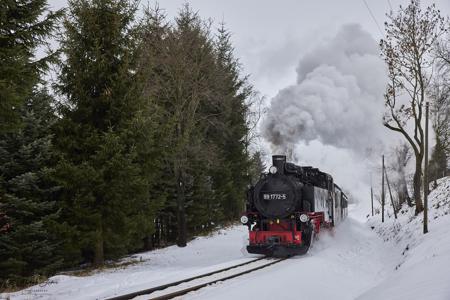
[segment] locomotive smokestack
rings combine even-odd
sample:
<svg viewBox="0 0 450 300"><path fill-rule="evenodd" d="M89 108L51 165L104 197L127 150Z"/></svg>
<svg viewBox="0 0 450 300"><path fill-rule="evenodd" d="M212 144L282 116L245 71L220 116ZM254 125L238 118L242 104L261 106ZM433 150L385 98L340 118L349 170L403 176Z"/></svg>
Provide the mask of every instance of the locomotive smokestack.
<svg viewBox="0 0 450 300"><path fill-rule="evenodd" d="M273 167L274 165L277 169L277 172L280 174L284 174L284 166L286 162L286 156L284 155L273 155L272 157L273 163Z"/></svg>

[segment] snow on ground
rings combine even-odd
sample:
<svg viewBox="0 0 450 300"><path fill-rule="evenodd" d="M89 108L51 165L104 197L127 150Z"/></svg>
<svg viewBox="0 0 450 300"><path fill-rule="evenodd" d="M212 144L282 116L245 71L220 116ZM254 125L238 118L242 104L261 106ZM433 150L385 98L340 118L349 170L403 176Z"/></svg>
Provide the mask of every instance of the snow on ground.
<svg viewBox="0 0 450 300"><path fill-rule="evenodd" d="M365 222L363 218L365 205L353 208L348 219L335 230L334 235L322 234L319 240L306 256L295 258L271 267L264 272L249 275L232 281L228 281L190 294L186 299L237 299L241 297L251 296L256 299L315 299L402 300L407 299L450 300L450 177L438 180L438 187L429 194L429 234L422 235L423 215L414 216L414 209L404 207L397 220L390 214L385 223L381 223L379 214Z"/></svg>
<svg viewBox="0 0 450 300"><path fill-rule="evenodd" d="M386 261L385 254L395 250L388 247L378 238L376 234L357 221L352 218L348 218L332 233L322 232L320 238L305 256L296 257L267 268L260 272L253 273L200 290L187 295L184 299L238 299L250 297L254 299L306 299L338 299L342 300L353 299L366 290L386 275L395 265L396 260L394 255Z"/></svg>
<svg viewBox="0 0 450 300"><path fill-rule="evenodd" d="M142 260L144 262L122 268L100 271L92 275L82 277L62 275L53 276L45 283L11 294L0 294L0 299L4 299L8 296L12 299L59 299L70 300L100 299L128 293L147 288L160 285L215 270L250 260L258 256L250 255L243 250L245 239L247 235L247 228L241 225L228 229L220 230L211 236L198 238L189 243L187 247L181 248L174 246L138 254L126 259Z"/></svg>
<svg viewBox="0 0 450 300"><path fill-rule="evenodd" d="M237 299L250 297L254 299L315 299L356 299L360 300L391 299L427 299L446 300L450 298L450 177L439 180L439 186L429 195L430 211L429 234L422 235L422 216L415 217L412 209L404 207L397 221L391 216L382 225L379 214L368 220L360 217L368 212L364 205L352 208L347 219L331 232L323 231L318 240L306 255L290 259L247 275L214 285L186 295L183 299ZM197 238L184 248L172 247L135 255L128 259L142 259L143 262L122 268L100 271L89 276L81 277L62 275L54 276L45 284L11 294L2 294L0 298L9 296L13 299L101 299L159 285L247 261L255 257L246 253L243 249L248 230L243 226L235 226L208 237Z"/></svg>
<svg viewBox="0 0 450 300"><path fill-rule="evenodd" d="M374 299L388 299L397 300L409 299L446 300L450 299L450 177L438 179L438 187L429 193L429 215L428 234L422 235L423 223L423 215L414 216L414 210L404 206L396 221L392 216L383 224L373 218L369 222L385 241L395 246L402 255L397 265L397 270L393 272L378 285L369 290L357 299L363 300Z"/></svg>

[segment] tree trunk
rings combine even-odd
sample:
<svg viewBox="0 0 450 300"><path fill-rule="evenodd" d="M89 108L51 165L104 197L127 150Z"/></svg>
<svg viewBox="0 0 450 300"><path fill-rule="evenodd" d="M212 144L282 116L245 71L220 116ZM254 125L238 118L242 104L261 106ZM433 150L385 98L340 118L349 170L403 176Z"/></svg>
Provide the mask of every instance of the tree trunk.
<svg viewBox="0 0 450 300"><path fill-rule="evenodd" d="M147 251L152 250L154 246L153 239L154 238L150 235L149 235L144 238L144 250Z"/></svg>
<svg viewBox="0 0 450 300"><path fill-rule="evenodd" d="M421 186L422 166L422 156L416 156L416 167L414 177L414 191L415 211L415 215L417 215L421 212L423 211L423 204L421 198Z"/></svg>
<svg viewBox="0 0 450 300"><path fill-rule="evenodd" d="M408 189L405 181L405 184L403 188L403 194L409 207L412 207L413 205L411 197L409 195Z"/></svg>
<svg viewBox="0 0 450 300"><path fill-rule="evenodd" d="M185 200L185 190L183 178L183 173L179 163L175 161L175 174L177 190L177 227L178 231L177 240L177 245L180 247L185 247L187 243L186 221Z"/></svg>
<svg viewBox="0 0 450 300"><path fill-rule="evenodd" d="M176 220L174 220L174 218L169 215L168 215L166 219L165 228L165 237L164 241L166 245L171 242L176 241Z"/></svg>
<svg viewBox="0 0 450 300"><path fill-rule="evenodd" d="M400 207L404 202L405 204L405 201L410 208L411 206L412 208L413 204L409 195L407 184L404 174L400 174L401 178L400 179L400 185L398 194Z"/></svg>
<svg viewBox="0 0 450 300"><path fill-rule="evenodd" d="M95 247L94 260L93 262L95 266L98 266L103 265L104 261L104 245L103 234L102 225L100 222L100 224L96 231L95 236Z"/></svg>

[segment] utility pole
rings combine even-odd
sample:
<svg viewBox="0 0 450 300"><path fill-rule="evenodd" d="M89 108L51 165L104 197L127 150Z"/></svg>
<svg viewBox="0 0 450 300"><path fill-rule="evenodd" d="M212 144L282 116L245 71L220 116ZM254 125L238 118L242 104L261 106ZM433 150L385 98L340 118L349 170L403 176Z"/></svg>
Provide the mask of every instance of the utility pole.
<svg viewBox="0 0 450 300"><path fill-rule="evenodd" d="M388 189L391 201L391 204L393 208L395 219L397 219L397 216L396 207L395 207L392 195L390 185L388 178L388 175L386 169L385 170L386 181L387 183Z"/></svg>
<svg viewBox="0 0 450 300"><path fill-rule="evenodd" d="M424 198L424 215L423 228L423 232L425 235L428 231L428 189L429 191L428 182L428 136L429 106L429 102L426 102L425 124L425 154L424 152L425 157L424 176L424 184L423 188Z"/></svg>
<svg viewBox="0 0 450 300"><path fill-rule="evenodd" d="M371 185L371 215L374 216L373 201L373 189Z"/></svg>
<svg viewBox="0 0 450 300"><path fill-rule="evenodd" d="M382 206L382 222L384 222L384 213L385 199L384 182L384 155L382 155L382 192L381 196Z"/></svg>
<svg viewBox="0 0 450 300"><path fill-rule="evenodd" d="M371 193L371 215L374 216L373 201L373 194L372 179L372 173L370 173L370 177L371 191L370 189Z"/></svg>

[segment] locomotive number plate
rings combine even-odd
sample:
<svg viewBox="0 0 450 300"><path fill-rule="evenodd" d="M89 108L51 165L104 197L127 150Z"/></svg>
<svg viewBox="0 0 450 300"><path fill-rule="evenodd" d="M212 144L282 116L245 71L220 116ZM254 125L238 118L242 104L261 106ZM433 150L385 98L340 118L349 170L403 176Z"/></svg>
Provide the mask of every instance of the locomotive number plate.
<svg viewBox="0 0 450 300"><path fill-rule="evenodd" d="M264 193L262 196L264 200L283 200L287 199L287 195L283 193Z"/></svg>

